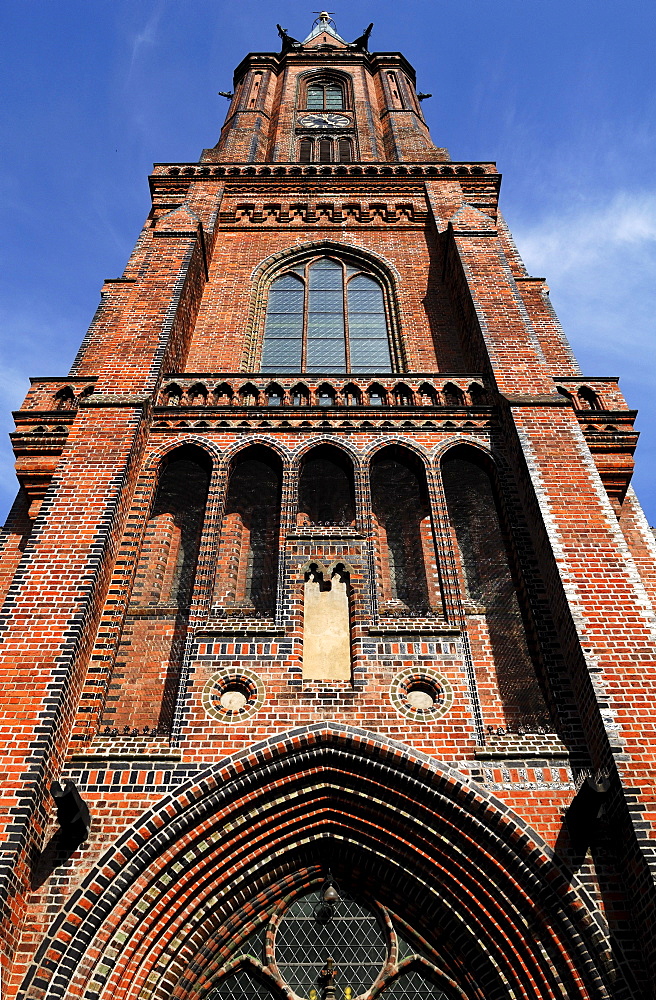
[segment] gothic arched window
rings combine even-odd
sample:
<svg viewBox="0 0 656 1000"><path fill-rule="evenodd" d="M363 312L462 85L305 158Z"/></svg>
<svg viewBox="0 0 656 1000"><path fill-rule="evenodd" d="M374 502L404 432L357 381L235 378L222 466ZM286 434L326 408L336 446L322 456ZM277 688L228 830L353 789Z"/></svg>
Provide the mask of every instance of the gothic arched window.
<svg viewBox="0 0 656 1000"><path fill-rule="evenodd" d="M392 372L392 367L387 314L384 291L378 280L360 269L326 257L322 257L297 267L274 280L269 291L261 366L263 371L284 373L305 372L357 373Z"/></svg>
<svg viewBox="0 0 656 1000"><path fill-rule="evenodd" d="M351 162L353 158L352 153L352 143L350 139L346 138L340 138L338 141L339 162L344 163Z"/></svg>
<svg viewBox="0 0 656 1000"><path fill-rule="evenodd" d="M341 110L345 108L344 90L341 84L332 80L314 80L307 86L306 97L306 105L308 109L315 110Z"/></svg>
<svg viewBox="0 0 656 1000"><path fill-rule="evenodd" d="M299 162L308 164L313 162L328 163L336 161L342 163L349 163L353 161L353 147L352 140L348 138L339 138L334 141L328 137L323 137L314 141L309 138L301 139L299 145Z"/></svg>

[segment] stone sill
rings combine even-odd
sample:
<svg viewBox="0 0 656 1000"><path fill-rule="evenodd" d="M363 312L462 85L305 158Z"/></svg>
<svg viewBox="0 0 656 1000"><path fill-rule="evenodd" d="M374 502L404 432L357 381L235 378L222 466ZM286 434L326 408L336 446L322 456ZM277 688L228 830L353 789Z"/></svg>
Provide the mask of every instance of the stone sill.
<svg viewBox="0 0 656 1000"><path fill-rule="evenodd" d="M177 762L182 761L182 752L172 747L167 737L163 742L156 743L140 737L123 737L119 736L100 738L93 741L86 749L77 751L71 754L70 761L74 763L122 760L126 759L150 761L151 760Z"/></svg>

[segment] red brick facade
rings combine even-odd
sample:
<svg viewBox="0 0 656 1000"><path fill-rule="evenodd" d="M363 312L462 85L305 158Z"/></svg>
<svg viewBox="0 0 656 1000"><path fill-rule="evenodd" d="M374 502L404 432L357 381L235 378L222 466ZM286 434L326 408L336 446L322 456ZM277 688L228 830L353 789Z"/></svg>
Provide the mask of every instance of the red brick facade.
<svg viewBox="0 0 656 1000"><path fill-rule="evenodd" d="M436 998L651 998L656 975L655 618L655 544L631 487L634 418L613 378L584 378L549 303L545 281L528 275L497 208L500 178L493 163L458 163L429 139L408 62L399 53L368 53L366 37L348 45L322 19L304 44L283 35L282 53L252 53L240 64L222 138L194 164L157 164L151 177L152 208L123 276L105 284L100 305L68 378L34 379L12 434L21 489L1 539L2 765L0 769L2 988L4 997L183 998L211 993L239 963L240 941L332 870L339 883L417 941L413 968L429 968ZM275 339L274 291L288 274L307 359L312 349L313 287L322 260L339 272L351 352L355 352L359 318L347 281L361 274L380 301L390 365L262 370L265 334ZM309 673L311 602L333 618L348 661L345 676L332 661ZM87 836L57 820L51 783L73 781L92 818ZM258 979L276 997L290 996L269 949ZM394 947L371 996L392 988L403 962Z"/></svg>

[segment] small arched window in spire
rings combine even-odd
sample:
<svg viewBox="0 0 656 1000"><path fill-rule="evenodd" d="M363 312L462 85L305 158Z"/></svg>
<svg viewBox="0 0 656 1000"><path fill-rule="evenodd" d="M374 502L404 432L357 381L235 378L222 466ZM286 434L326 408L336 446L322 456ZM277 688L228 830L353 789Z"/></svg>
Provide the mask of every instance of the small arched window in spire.
<svg viewBox="0 0 656 1000"><path fill-rule="evenodd" d="M350 139L346 138L340 138L338 144L339 163L348 163L352 161L352 144Z"/></svg>
<svg viewBox="0 0 656 1000"><path fill-rule="evenodd" d="M332 159L332 141L328 138L323 138L319 140L319 163L329 163Z"/></svg>
<svg viewBox="0 0 656 1000"><path fill-rule="evenodd" d="M300 150L299 161L302 163L312 163L312 146L313 148L312 140L308 139L303 139L300 143Z"/></svg>
<svg viewBox="0 0 656 1000"><path fill-rule="evenodd" d="M269 292L261 366L263 371L282 373L306 372L323 373L384 373L392 371L392 364L387 314L383 288L375 278L344 263L321 256L273 281Z"/></svg>

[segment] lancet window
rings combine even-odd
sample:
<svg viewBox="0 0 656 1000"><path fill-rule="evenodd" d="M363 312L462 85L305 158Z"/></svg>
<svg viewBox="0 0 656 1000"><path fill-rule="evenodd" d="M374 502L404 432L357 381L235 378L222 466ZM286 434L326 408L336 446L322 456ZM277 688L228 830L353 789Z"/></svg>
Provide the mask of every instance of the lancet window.
<svg viewBox="0 0 656 1000"><path fill-rule="evenodd" d="M299 162L308 164L313 162L326 163L336 162L349 163L353 161L353 148L351 139L345 137L334 139L327 137L321 137L317 139L302 138L299 145Z"/></svg>
<svg viewBox="0 0 656 1000"><path fill-rule="evenodd" d="M321 257L291 269L273 281L268 296L261 367L263 371L284 373L303 372L315 373L324 372L344 373L391 372L392 368L387 304L384 290L378 280L362 269L327 257Z"/></svg>

